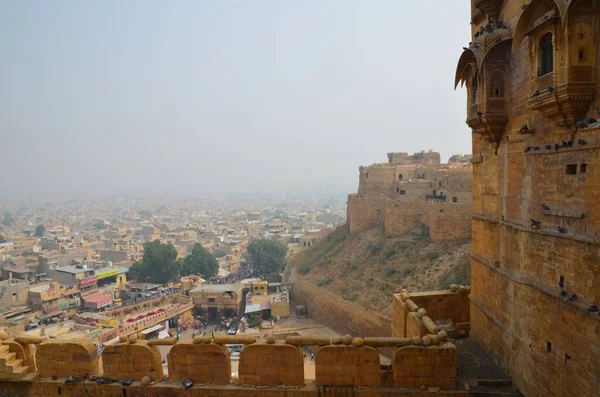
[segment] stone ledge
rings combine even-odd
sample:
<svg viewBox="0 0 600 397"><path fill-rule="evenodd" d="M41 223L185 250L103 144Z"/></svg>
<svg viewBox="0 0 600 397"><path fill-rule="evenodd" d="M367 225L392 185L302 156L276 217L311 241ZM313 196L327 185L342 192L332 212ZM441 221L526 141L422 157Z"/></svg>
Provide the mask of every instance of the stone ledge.
<svg viewBox="0 0 600 397"><path fill-rule="evenodd" d="M490 215L482 213L472 212L472 217L478 219L487 221L495 223L497 223L499 222L497 218L497 217Z"/></svg>
<svg viewBox="0 0 600 397"><path fill-rule="evenodd" d="M506 269L495 266L492 261L476 253L472 253L471 257L484 266L498 273L511 281L534 288L544 293L557 299L561 302L565 303L568 307L572 307L588 314L592 318L594 318L600 321L600 317L595 313L591 313L587 311L588 305L585 305L579 302L565 302L561 297L559 292L556 292L549 287L532 279L529 277L516 274ZM471 301L473 299L472 294L470 294Z"/></svg>
<svg viewBox="0 0 600 397"><path fill-rule="evenodd" d="M582 219L586 216L584 212L573 212L569 211L553 210L544 210L543 212L545 215L563 217L575 218Z"/></svg>
<svg viewBox="0 0 600 397"><path fill-rule="evenodd" d="M525 135L534 134L536 130L535 128L531 128L529 129L523 130L519 129L516 133L520 135Z"/></svg>
<svg viewBox="0 0 600 397"><path fill-rule="evenodd" d="M600 245L600 238L569 233L560 233L557 231L546 229L532 229L530 225L515 221L498 220L489 215L477 213L472 213L472 218L493 223L498 223L504 226L522 231L541 235L558 237L590 244Z"/></svg>
<svg viewBox="0 0 600 397"><path fill-rule="evenodd" d="M501 223L499 224L519 230L536 234L551 236L568 239L591 244L600 245L600 238L593 237L589 236L578 235L570 233L559 233L558 231L550 230L538 229L534 229L519 222L503 220L498 222Z"/></svg>
<svg viewBox="0 0 600 397"><path fill-rule="evenodd" d="M561 148L557 151L553 149L545 149L541 143L540 146L540 150L534 151L530 151L524 154L529 156L540 155L551 155L562 154L568 152L580 151L589 150L600 150L600 146L576 146Z"/></svg>

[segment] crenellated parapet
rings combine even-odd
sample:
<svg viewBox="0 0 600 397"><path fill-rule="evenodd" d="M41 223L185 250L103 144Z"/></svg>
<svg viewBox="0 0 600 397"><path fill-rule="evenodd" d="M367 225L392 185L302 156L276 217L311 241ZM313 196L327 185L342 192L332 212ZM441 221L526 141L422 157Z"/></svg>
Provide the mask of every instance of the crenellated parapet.
<svg viewBox="0 0 600 397"><path fill-rule="evenodd" d="M37 371L41 377L65 377L73 376L80 377L97 375L100 373L99 356L97 350L96 345L87 339L79 338L81 339L47 339L37 346L35 356Z"/></svg>
<svg viewBox="0 0 600 397"><path fill-rule="evenodd" d="M163 378L163 373L161 355L156 344L151 341L138 340L134 334L127 337L121 337L120 342L115 345L105 346L102 355L103 372L104 376L112 378L130 378L136 380L141 380L144 376L148 376L151 380L159 380ZM160 340L159 343L170 343L175 342L172 340Z"/></svg>
<svg viewBox="0 0 600 397"><path fill-rule="evenodd" d="M188 379L198 383L223 384L228 384L231 379L231 364L229 350L222 344L213 343L211 336L204 337L196 337L191 341L183 340L173 346L167 357L169 378L174 381L180 381Z"/></svg>
<svg viewBox="0 0 600 397"><path fill-rule="evenodd" d="M7 377L4 372L0 382L15 381L25 382L20 387L38 391L25 394L37 397L40 386L44 385L40 396L73 396L82 390L98 390L99 384L105 385L107 390L113 385L117 386L126 379L133 379L132 390L149 389L141 395L165 395L165 382L181 389L180 382L189 381L201 387L229 387L237 393L245 389L250 396L256 388L294 388L312 395L319 388L350 387L360 389L430 387L450 386L452 376L456 384L456 347L447 340L447 334L441 333L412 338L376 337L353 337L349 335L334 338L303 336L289 336L284 340L276 340L272 335L264 340L241 336L201 336L177 342L173 339L145 341L132 336L122 338L115 345L105 346L100 358L93 343L84 339L60 340L39 338L35 340L10 341L24 346L30 342L38 344L35 354L38 369L32 368L34 375L26 378ZM311 347L315 352L315 380L307 381L304 376L304 347ZM227 348L229 344L243 344L237 377L231 376L231 359ZM163 375L159 345L172 345L167 361L169 376ZM390 349L393 355L392 366L381 366L379 353L381 348ZM40 381L27 385L39 375ZM404 365L412 360L418 365Z"/></svg>

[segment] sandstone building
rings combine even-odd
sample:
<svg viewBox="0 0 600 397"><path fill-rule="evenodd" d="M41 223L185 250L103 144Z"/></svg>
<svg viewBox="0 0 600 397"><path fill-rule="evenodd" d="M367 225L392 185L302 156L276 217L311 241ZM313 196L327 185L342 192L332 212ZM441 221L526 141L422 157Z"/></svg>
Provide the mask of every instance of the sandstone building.
<svg viewBox="0 0 600 397"><path fill-rule="evenodd" d="M472 39L458 61L455 84L465 84L468 92L467 123L473 130L473 185L471 335L490 351L509 373L520 390L527 396L600 396L600 318L597 307L600 303L600 177L599 170L600 124L596 122L598 104L600 28L600 2L593 0L503 0L472 0Z"/></svg>
<svg viewBox="0 0 600 397"><path fill-rule="evenodd" d="M347 211L347 223L351 233L380 226L388 234L408 232L421 222L429 227L431 239L438 241L465 238L469 236L471 231L470 217L472 194L472 179L471 156L453 155L448 163L442 165L439 152L427 151L411 155L404 153L388 153L388 162L374 164L359 168L359 185L358 192L348 196Z"/></svg>

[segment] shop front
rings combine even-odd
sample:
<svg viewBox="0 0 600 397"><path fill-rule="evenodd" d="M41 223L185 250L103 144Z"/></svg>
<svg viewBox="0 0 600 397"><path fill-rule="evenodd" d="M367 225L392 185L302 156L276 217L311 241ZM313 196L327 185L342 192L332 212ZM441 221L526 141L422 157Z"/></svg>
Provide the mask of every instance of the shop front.
<svg viewBox="0 0 600 397"><path fill-rule="evenodd" d="M92 295L83 297L84 303L84 307L90 310L95 311L99 311L105 309L109 307L113 304L113 300L111 296L106 294L100 295Z"/></svg>

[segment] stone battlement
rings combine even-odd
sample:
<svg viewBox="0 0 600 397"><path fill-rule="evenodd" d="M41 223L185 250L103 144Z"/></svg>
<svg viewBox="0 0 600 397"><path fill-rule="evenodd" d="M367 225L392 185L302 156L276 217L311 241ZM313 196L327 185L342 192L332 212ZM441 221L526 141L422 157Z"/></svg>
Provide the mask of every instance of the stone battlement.
<svg viewBox="0 0 600 397"><path fill-rule="evenodd" d="M437 200L424 200L412 201L408 199L404 200L394 200L383 197L362 197L356 194L348 195L347 208L347 223L351 233L372 228L381 227L386 234L400 234L408 232L420 224L426 224L429 228L430 238L434 241L441 241L467 238L471 232L471 207L467 205L459 205Z"/></svg>
<svg viewBox="0 0 600 397"><path fill-rule="evenodd" d="M365 167L359 167L359 185L357 193L348 196L347 221L350 232L360 231L382 226L386 234L405 233L421 223L425 224L429 227L432 240L451 240L469 237L471 230L471 219L466 214L471 211L472 195L472 167L470 155L454 155L450 163L442 165L439 161L439 152L420 153L410 156L405 153L388 153L389 162L375 164ZM425 161L436 154L438 162ZM441 209L437 204L445 204Z"/></svg>
<svg viewBox="0 0 600 397"><path fill-rule="evenodd" d="M469 334L469 301L470 287L452 285L451 290L411 294L406 289L394 296L394 321L392 325L392 337L364 337L288 336L278 341L272 335L260 340L253 336L197 336L192 339L139 340L135 335L121 335L116 344L107 346L100 352L91 341L84 339L62 340L20 336L12 337L0 330L0 392L12 395L39 397L43 396L156 397L160 396L279 397L363 396L367 397L402 396L464 396L491 391L476 381L471 385L469 378L458 379L459 347L449 338L453 335L462 336ZM314 352L315 379L305 379L305 363L304 350L307 346ZM239 358L237 376L232 376L232 360L228 345L243 345ZM171 345L167 358L168 375L164 373L160 345ZM390 354L391 363L382 363L382 352Z"/></svg>
<svg viewBox="0 0 600 397"><path fill-rule="evenodd" d="M252 393L256 387L280 387L313 390L320 387L394 388L417 388L423 385L434 387L452 387L456 386L457 350L444 331L429 336L411 338L377 337L354 338L350 336L332 338L301 336L289 336L283 341L277 341L272 336L261 342L252 337L236 336L198 336L191 340L176 341L172 338L148 341L137 340L135 336L121 337L118 344L106 347L100 355L93 343L86 339L60 340L37 338L9 338L5 332L0 335L3 339L0 347L5 353L0 356L0 388L9 391L11 387L30 390L25 394L32 396L79 395L66 390L81 390L81 385L64 384L65 378L76 377L74 381L92 383L102 376L106 384L130 378L151 389L161 389L167 387L164 382L178 382L188 379L197 384L218 386L238 385L234 388ZM304 346L315 346L315 383L307 382L304 378ZM227 348L228 344L243 344L237 380L231 378L231 359ZM169 374L165 379L158 345L173 345L167 359ZM380 364L378 348L392 349L392 368ZM145 395L164 395L157 391L148 391ZM18 353L7 353L9 349L18 350ZM24 383L18 387L12 383ZM38 345L34 353L33 344Z"/></svg>

